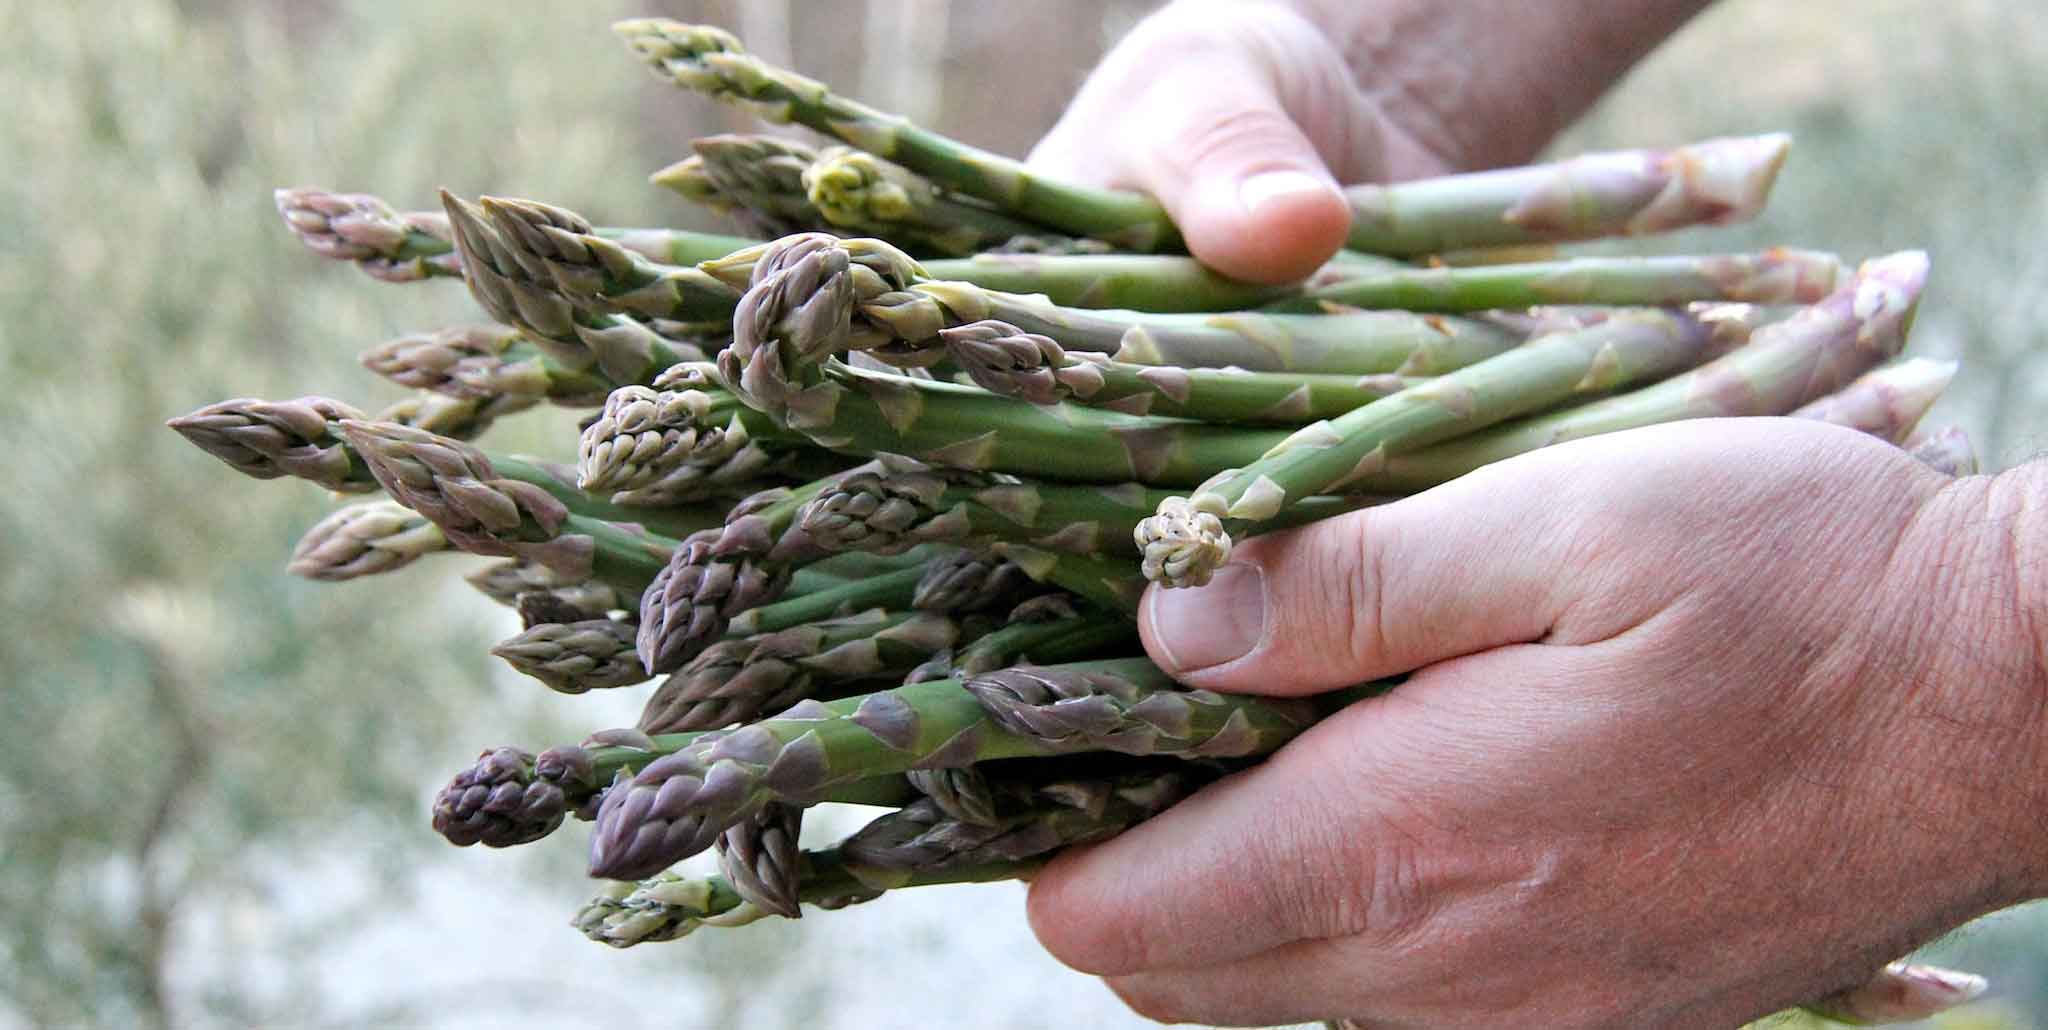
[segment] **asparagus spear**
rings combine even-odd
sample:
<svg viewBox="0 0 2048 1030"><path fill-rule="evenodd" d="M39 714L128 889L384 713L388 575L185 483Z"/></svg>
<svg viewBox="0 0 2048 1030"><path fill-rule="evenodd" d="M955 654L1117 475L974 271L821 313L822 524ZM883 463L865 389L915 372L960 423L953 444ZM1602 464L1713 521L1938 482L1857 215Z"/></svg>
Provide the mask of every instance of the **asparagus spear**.
<svg viewBox="0 0 2048 1030"><path fill-rule="evenodd" d="M925 574L923 569L912 567L852 579L835 586L802 592L792 597L751 608L732 617L727 627L728 635L749 636L786 630L853 612L876 608L899 611L911 601ZM798 573L810 572L830 565L828 559ZM919 606L920 610L948 613L954 610Z"/></svg>
<svg viewBox="0 0 2048 1030"><path fill-rule="evenodd" d="M299 188L275 190L275 202L287 225L307 248L326 258L355 262L370 276L389 282L410 282L436 277L461 278L461 262L446 215L438 211L397 211L381 198L366 194L339 194L319 189ZM593 232L657 261L686 265L716 258L759 242L743 237L670 229L598 226Z"/></svg>
<svg viewBox="0 0 2048 1030"><path fill-rule="evenodd" d="M527 597L545 597L548 605L558 611L579 613L582 618L594 619L630 607L630 600L610 585L582 578L565 576L540 563L519 559L493 563L465 577L474 588L496 603L515 608Z"/></svg>
<svg viewBox="0 0 2048 1030"><path fill-rule="evenodd" d="M720 357L722 372L750 404L766 404L815 379L815 365L840 351L867 350L895 364L926 364L943 354L940 330L992 318L1059 340L1063 346L1107 353L1130 363L1348 374L1397 373L1425 376L1469 364L1517 345L1522 339L1505 328L1482 320L1381 311L1312 316L1245 313L1214 315L1162 315L1062 308L1041 297L1002 293L967 283L928 280L919 264L882 242L805 233L702 266L709 273L736 283L744 271L750 284L735 313L733 344Z"/></svg>
<svg viewBox="0 0 2048 1030"><path fill-rule="evenodd" d="M591 939L617 948L682 938L702 926L737 926L760 919L768 910L750 904L724 877L689 878L677 873L661 873L649 879L612 884L580 910L572 923ZM1026 877L1042 864L1035 860L1020 862L996 861L979 865L959 864L907 874L897 871L870 871L849 861L836 850L802 852L799 857L802 885L796 900L831 910L879 897L885 890L917 886L1004 880Z"/></svg>
<svg viewBox="0 0 2048 1030"><path fill-rule="evenodd" d="M602 403L606 395L620 384L592 369L567 367L530 342L515 328L493 326L461 326L395 338L362 353L361 362L368 370L400 384L460 398L492 399L509 396L576 406Z"/></svg>
<svg viewBox="0 0 2048 1030"><path fill-rule="evenodd" d="M520 672L537 679L561 694L581 694L590 690L631 686L649 679L633 650L635 631L633 624L602 617L569 622L542 622L493 647L491 653L505 660Z"/></svg>
<svg viewBox="0 0 2048 1030"><path fill-rule="evenodd" d="M319 581L340 581L392 571L405 566L425 555L450 549L443 533L427 519L388 499L343 506L315 524L299 540L287 569L291 574Z"/></svg>
<svg viewBox="0 0 2048 1030"><path fill-rule="evenodd" d="M1957 362L1925 358L1910 358L1871 370L1834 393L1805 404L1791 413L1793 417L1814 419L1852 428L1901 444L1948 386L1958 368Z"/></svg>
<svg viewBox="0 0 2048 1030"><path fill-rule="evenodd" d="M1787 414L1844 386L1849 380L1897 354L1903 346L1929 268L1923 252L1907 251L1865 262L1845 287L1787 320L1758 330L1749 344L1688 373L1636 391L1559 412L1526 419L1423 450L1391 457L1384 468L1352 483L1353 490L1388 494L1414 493L1517 454L1574 439L1658 423L1697 418Z"/></svg>
<svg viewBox="0 0 2048 1030"><path fill-rule="evenodd" d="M970 550L959 549L932 562L922 570L911 599L911 606L920 610L972 613L1014 604L1028 593L1037 593L1029 576L1013 562L988 557Z"/></svg>
<svg viewBox="0 0 2048 1030"><path fill-rule="evenodd" d="M632 19L613 26L631 48L662 77L712 98L741 106L773 123L798 123L920 173L942 188L987 202L998 209L1066 233L1102 238L1134 251L1176 251L1181 245L1176 229L1157 202L1140 194L1095 189L1048 179L1015 161L950 140L832 93L824 84L767 64L744 52L738 40L724 30L661 19Z"/></svg>
<svg viewBox="0 0 2048 1030"><path fill-rule="evenodd" d="M921 249L954 256L968 256L1010 239L1038 232L1040 227L986 207L951 196L921 176L858 149L838 146L823 149L802 173L802 183L809 200L826 221L853 234L917 241Z"/></svg>
<svg viewBox="0 0 2048 1030"><path fill-rule="evenodd" d="M494 320L520 329L549 357L568 369L595 368L617 383L642 382L675 362L702 357L698 348L668 338L697 330L721 332L721 324L671 326L667 336L630 319L610 315L579 312L561 296L542 256L521 254L488 223L486 212L444 190L440 195L462 260L463 277L473 297Z"/></svg>
<svg viewBox="0 0 2048 1030"><path fill-rule="evenodd" d="M780 597L788 587L792 570L825 554L799 532L792 532L797 514L810 499L830 484L829 478L795 488L764 491L736 505L724 526L687 537L653 578L641 599L638 651L649 673L673 672L724 633L732 617Z"/></svg>
<svg viewBox="0 0 2048 1030"><path fill-rule="evenodd" d="M1389 185L1357 185L1345 190L1353 215L1348 247L1372 253L1413 256L1465 249L1544 243L1663 232L1695 225L1724 225L1751 219L1761 210L1792 143L1789 135L1707 140L1666 151L1644 150L1589 154L1556 163L1462 174Z"/></svg>
<svg viewBox="0 0 2048 1030"><path fill-rule="evenodd" d="M1135 529L1146 578L1172 586L1202 586L1229 557L1233 538L1259 526L1305 496L1341 490L1378 469L1392 455L1417 449L1522 414L1635 381L1658 378L1708 357L1713 335L1696 320L1680 314L1644 311L1621 316L1584 330L1556 334L1296 432L1252 465L1217 474L1186 498L1170 497Z"/></svg>
<svg viewBox="0 0 2048 1030"><path fill-rule="evenodd" d="M803 807L770 803L753 816L725 830L716 843L721 873L728 884L745 903L766 912L788 918L799 918L801 859L798 848Z"/></svg>
<svg viewBox="0 0 2048 1030"><path fill-rule="evenodd" d="M1968 433L1960 426L1951 425L1932 433L1909 439L1904 445L1913 456L1937 470L1956 477L1975 475L1979 472L1979 461Z"/></svg>
<svg viewBox="0 0 2048 1030"><path fill-rule="evenodd" d="M709 510L673 506L657 511L627 510L580 493L568 468L513 455L489 454L459 441L414 425L371 419L347 404L327 398L309 397L282 403L243 398L220 402L167 423L190 441L245 474L262 480L287 475L307 479L336 492L359 493L377 489L378 483L368 462L342 431L342 423L353 420L378 427L376 433L386 444L433 454L435 464L467 464L483 478L503 478L543 491L571 513L609 521L637 521L664 535L680 536L721 523L718 515ZM449 407L463 410L465 402L451 401Z"/></svg>
<svg viewBox="0 0 2048 1030"><path fill-rule="evenodd" d="M537 202L485 196L478 205L498 233L507 253L535 283L549 283L571 298L601 297L620 311L646 319L664 319L687 324L717 324L730 316L738 293L718 279L693 268L669 266L675 270L641 291L617 292L608 288L618 274L600 266L607 256L635 255L609 240L602 249L592 250L584 241L599 240L589 223L573 212Z"/></svg>
<svg viewBox="0 0 2048 1030"><path fill-rule="evenodd" d="M1043 619L1030 618L1014 619L1011 623L987 633L953 654L943 668L944 676L925 676L918 680L962 678L991 673L1026 661L1035 664L1058 664L1079 661L1130 648L1137 644L1135 628L1125 620L1104 618L1094 613L1084 614L1070 610L1069 614Z"/></svg>
<svg viewBox="0 0 2048 1030"><path fill-rule="evenodd" d="M930 466L906 457L885 454L848 472L804 507L797 524L815 545L830 551L860 550L872 553L897 553L922 543L939 542L972 545L1005 540L1074 555L1135 553L1129 530L1170 495L1131 483L1101 487L1052 484ZM1327 517L1366 503L1366 498L1318 500L1292 522Z"/></svg>
<svg viewBox="0 0 2048 1030"><path fill-rule="evenodd" d="M1464 312L1552 304L1669 305L1703 301L1729 301L1762 304L1811 303L1830 293L1845 277L1840 259L1832 254L1777 248L1758 253L1699 256L1587 257L1536 263L1402 269L1356 276L1305 292L1301 297L1278 302L1269 309L1283 311L1313 310L1324 304L1417 311Z"/></svg>
<svg viewBox="0 0 2048 1030"><path fill-rule="evenodd" d="M793 139L759 134L726 134L695 139L691 144L697 164L686 168L674 166L657 174L657 181L716 209L723 207L729 214L742 215L741 224L768 237L828 229L831 224L808 198L803 181L804 170L817 158L817 148ZM680 186L686 175L702 180L702 185Z"/></svg>
<svg viewBox="0 0 2048 1030"><path fill-rule="evenodd" d="M676 546L673 539L652 534L640 524L611 522L575 513L559 497L537 484L500 475L492 460L462 443L386 423L343 420L339 428L370 473L393 499L432 520L455 546L478 555L528 558L567 576L598 579L623 589L639 589L652 579Z"/></svg>
<svg viewBox="0 0 2048 1030"><path fill-rule="evenodd" d="M1091 723L1083 735L1062 724L1057 738L1031 736L1004 727L1029 725L1023 713L1034 701L1018 695L989 713L973 682L932 681L828 703L804 702L779 716L698 741L646 765L622 788L606 793L589 853L592 874L613 880L648 875L709 846L724 829L770 802L810 803L841 783L923 767L961 766L994 759L1111 748L1130 754L1168 754L1189 757L1237 757L1268 752L1303 729L1312 716L1307 705L1183 690L1143 658L1039 668L1029 674L1042 692L1057 690L1070 708L1119 713L1116 724ZM983 690L996 697L1006 689L1000 682Z"/></svg>
<svg viewBox="0 0 2048 1030"><path fill-rule="evenodd" d="M1056 341L995 319L940 330L938 335L949 359L977 385L996 394L1043 405L1069 399L1133 414L1155 414L1217 421L1297 424L1337 415L1420 383L1422 379L1389 374L1346 376L1247 372L1241 369L1191 369L1122 363L1097 353L1065 351Z"/></svg>
<svg viewBox="0 0 2048 1030"><path fill-rule="evenodd" d="M637 728L655 734L722 727L751 720L762 713L779 711L813 695L820 683L838 683L900 675L961 639L962 627L951 617L929 613L896 613L873 609L779 631L715 642L662 684L647 702Z"/></svg>
<svg viewBox="0 0 2048 1030"><path fill-rule="evenodd" d="M1189 793L1194 781L1185 769L1139 771L1100 779L1067 779L1035 786L997 783L999 794L1019 795L985 821L959 818L930 796L874 820L840 844L842 856L873 867L914 872L1002 860L1019 861L1049 854L1063 847L1105 839L1160 812Z"/></svg>
<svg viewBox="0 0 2048 1030"><path fill-rule="evenodd" d="M486 749L474 764L458 773L437 795L432 807L434 829L457 847L481 843L494 849L528 843L551 834L571 814L586 820L594 817L601 797L619 777L696 742L707 734L687 733L651 737L636 730L613 730L591 735L581 745L551 748L537 755L511 746ZM823 794L821 801L861 804L898 805L912 800L914 794L899 775L850 780Z"/></svg>

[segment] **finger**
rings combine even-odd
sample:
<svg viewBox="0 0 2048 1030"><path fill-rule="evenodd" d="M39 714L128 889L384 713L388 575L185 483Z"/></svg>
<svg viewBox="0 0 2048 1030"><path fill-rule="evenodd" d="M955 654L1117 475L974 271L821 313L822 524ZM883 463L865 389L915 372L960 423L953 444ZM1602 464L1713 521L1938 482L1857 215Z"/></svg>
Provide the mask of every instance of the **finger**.
<svg viewBox="0 0 2048 1030"><path fill-rule="evenodd" d="M1366 1013L1378 993L1372 960L1355 938L1296 942L1226 964L1198 968L1153 971L1108 978L1107 985L1134 1013L1164 1023L1195 1023L1211 1026L1265 1026L1344 1018L1354 1027L1392 1026L1392 1022L1377 1022Z"/></svg>
<svg viewBox="0 0 2048 1030"><path fill-rule="evenodd" d="M1350 209L1314 146L1284 109L1270 82L1248 68L1207 75L1201 66L1183 66L1158 88L1180 99L1155 122L1152 138L1130 155L1125 172L1137 187L1159 199L1181 230L1192 254L1227 275L1260 282L1287 282L1308 276L1341 247L1349 231Z"/></svg>
<svg viewBox="0 0 2048 1030"><path fill-rule="evenodd" d="M1394 929L1408 921L1423 903L1412 888L1426 880L1437 883L1437 870L1421 873L1413 837L1387 831L1380 818L1382 791L1372 775L1371 741L1399 731L1402 701L1392 695L1354 706L1323 721L1261 765L1211 785L1155 817L1095 847L1059 856L1032 883L1027 909L1034 931L1053 956L1077 970L1105 976L1229 961L1298 939Z"/></svg>
<svg viewBox="0 0 2048 1030"><path fill-rule="evenodd" d="M1317 149L1290 115L1276 89L1273 71L1242 44L1169 20L1137 33L1097 74L1117 82L1130 80L1115 63L1149 57L1158 64L1139 93L1106 101L1087 86L1073 109L1033 151L1029 163L1054 175L1150 193L1166 207L1195 257L1231 276L1261 282L1289 282L1309 275L1340 248L1349 229L1349 208Z"/></svg>
<svg viewBox="0 0 2048 1030"><path fill-rule="evenodd" d="M1485 471L1414 497L1242 542L1208 585L1198 588L1152 588L1142 600L1139 624L1153 660L1190 686L1279 696L1305 694L1350 685L1491 647L1540 639L1547 633L1562 602L1565 581L1550 541L1566 530L1562 505L1530 503L1526 481L1507 486Z"/></svg>

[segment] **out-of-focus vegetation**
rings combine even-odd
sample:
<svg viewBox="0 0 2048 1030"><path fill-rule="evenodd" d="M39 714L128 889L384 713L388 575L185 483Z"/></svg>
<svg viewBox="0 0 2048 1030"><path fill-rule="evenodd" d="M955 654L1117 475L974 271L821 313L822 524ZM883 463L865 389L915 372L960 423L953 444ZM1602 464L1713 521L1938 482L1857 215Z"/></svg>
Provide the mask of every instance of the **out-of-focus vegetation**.
<svg viewBox="0 0 2048 1030"><path fill-rule="evenodd" d="M557 697L495 669L483 651L509 619L458 587L446 556L384 579L325 587L282 575L290 543L329 503L308 485L242 481L161 428L162 419L227 395L295 396L315 387L368 407L398 396L354 364L357 349L404 331L478 318L458 286L385 287L302 253L276 222L269 191L280 184L375 190L402 205L427 205L435 187L546 198L616 223L707 224L642 181L691 135L745 124L648 81L604 30L611 17L653 10L735 26L754 47L980 144L1019 153L1051 121L1087 66L1143 4L958 2L501 5L466 2L141 0L116 6L18 3L0 7L11 56L0 64L0 360L0 428L9 449L0 507L0 590L11 625L0 636L0 850L0 1026L500 1025L568 1019L611 1026L948 1023L967 1005L977 1026L1142 1025L1088 979L1061 972L1029 945L1014 887L949 889L834 916L611 955L562 925L579 901L574 833L522 855L453 852L425 829L425 798L469 753L495 742L553 743L632 718L615 700ZM1800 139L1772 212L1725 245L1796 240L1859 255L1924 244L1938 263L1914 348L1966 361L1941 417L1966 423L1993 465L2022 461L2048 441L2048 324L2038 317L2048 285L2048 22L2024 4L1981 0L1728 0L1651 61L1558 148L1574 150L1786 127ZM1958 965L1994 976L1997 1000L1959 1027L2048 1022L2048 950L2040 917L2018 912L1977 925L1936 950ZM876 952L913 953L933 1011L891 1011L857 988L823 1002L826 983L855 981ZM554 412L493 431L506 449L559 450L569 416ZM468 874L485 864L546 873L526 895ZM1043 988L992 986L986 967L998 963Z"/></svg>

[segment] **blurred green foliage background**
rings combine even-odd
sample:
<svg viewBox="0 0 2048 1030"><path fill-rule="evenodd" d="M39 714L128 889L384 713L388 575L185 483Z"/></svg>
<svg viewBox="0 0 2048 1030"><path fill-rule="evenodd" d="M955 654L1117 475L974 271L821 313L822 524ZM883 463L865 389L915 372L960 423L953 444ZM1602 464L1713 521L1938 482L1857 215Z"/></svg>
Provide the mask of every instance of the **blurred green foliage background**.
<svg viewBox="0 0 2048 1030"><path fill-rule="evenodd" d="M0 351L0 430L9 446L0 510L0 583L10 624L0 636L0 926L0 1026L741 1026L1137 1026L1098 984L1056 966L1031 944L1015 887L947 888L831 916L615 954L583 941L565 922L585 894L575 833L517 855L449 850L426 828L426 799L480 747L507 742L544 746L632 720L632 699L559 698L507 674L483 654L512 622L459 584L452 556L372 581L322 587L282 574L292 540L331 503L311 486L243 481L160 427L163 419L225 396L328 393L369 408L399 396L355 364L357 350L404 331L479 319L459 286L385 287L303 253L278 224L269 191L283 184L377 191L402 206L428 206L435 187L547 198L611 223L713 226L643 181L696 134L750 127L737 115L664 90L624 56L604 26L623 14L661 13L733 26L756 49L975 143L1019 154L1051 122L1089 65L1147 5L1063 0L1022 5L924 0L540 5L382 0L136 0L120 5L0 4L10 55L0 66ZM1713 247L1797 241L1858 256L1915 245L1932 249L1938 270L1913 349L1966 362L1936 420L1966 424L1993 468L2027 460L2048 440L2048 321L2048 17L2031 3L1994 0L1727 0L1654 57L1556 148L1564 152L1787 127L1800 141L1771 211L1756 225L1713 237ZM1934 950L1994 978L1994 995L1950 1028L2048 1025L2048 918L2023 910L1976 924ZM554 411L493 430L506 449L565 454L572 415Z"/></svg>

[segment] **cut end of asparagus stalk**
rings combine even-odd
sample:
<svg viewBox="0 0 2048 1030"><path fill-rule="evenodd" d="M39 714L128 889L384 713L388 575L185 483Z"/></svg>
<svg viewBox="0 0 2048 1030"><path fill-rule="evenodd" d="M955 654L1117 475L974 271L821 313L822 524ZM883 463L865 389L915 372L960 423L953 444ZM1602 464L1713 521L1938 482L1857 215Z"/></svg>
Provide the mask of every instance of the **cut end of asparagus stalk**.
<svg viewBox="0 0 2048 1030"><path fill-rule="evenodd" d="M397 570L425 555L449 548L443 533L427 519L393 501L381 500L342 507L318 522L302 536L286 569L290 574L318 581L343 581Z"/></svg>
<svg viewBox="0 0 2048 1030"><path fill-rule="evenodd" d="M492 648L491 653L503 659L520 672L539 680L557 692L569 694L634 685L648 678L634 650L636 626L623 622L601 618L567 623L545 623L534 626Z"/></svg>
<svg viewBox="0 0 2048 1030"><path fill-rule="evenodd" d="M1988 989L1988 981L1982 976L1935 966L1912 964L1902 961L1889 964L1870 980L1804 1007L1823 1017L1855 1025L1885 1025L1925 1020L1974 1000Z"/></svg>
<svg viewBox="0 0 2048 1030"><path fill-rule="evenodd" d="M1132 534L1142 554L1142 571L1147 580L1169 587L1197 587L1205 585L1228 560L1234 543L1222 524L1223 512L1199 497L1195 499L1175 496L1162 501L1156 513L1140 521Z"/></svg>
<svg viewBox="0 0 2048 1030"><path fill-rule="evenodd" d="M1951 425L1929 434L1921 435L1907 441L1904 447L1916 458L1934 469L1956 477L1975 475L1980 471L1979 459L1970 436L1964 428L1958 425Z"/></svg>
<svg viewBox="0 0 2048 1030"><path fill-rule="evenodd" d="M1900 444L1905 440L1946 389L1959 368L1958 362L1928 358L1909 358L1872 370L1834 393L1807 404L1792 413L1793 417L1807 418L1845 426Z"/></svg>
<svg viewBox="0 0 2048 1030"><path fill-rule="evenodd" d="M249 397L222 401L167 421L167 427L236 470L255 479L301 478L338 492L364 492L374 487L355 475L356 466L345 443L335 432L339 421L366 417L362 412L342 402L322 397L307 397L275 403Z"/></svg>

